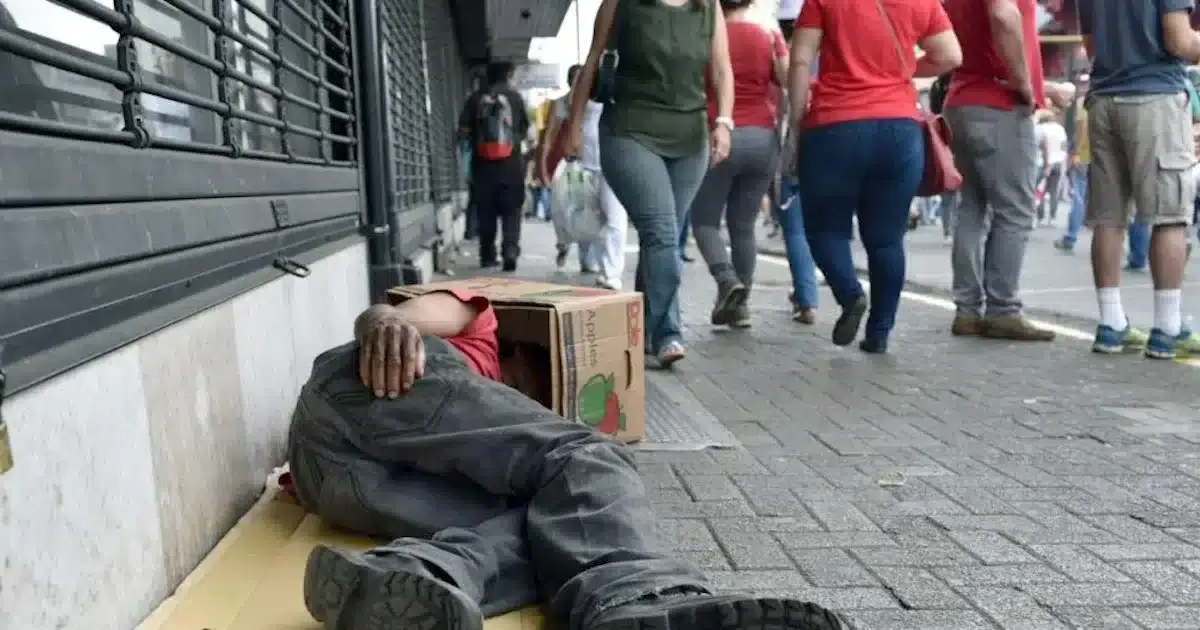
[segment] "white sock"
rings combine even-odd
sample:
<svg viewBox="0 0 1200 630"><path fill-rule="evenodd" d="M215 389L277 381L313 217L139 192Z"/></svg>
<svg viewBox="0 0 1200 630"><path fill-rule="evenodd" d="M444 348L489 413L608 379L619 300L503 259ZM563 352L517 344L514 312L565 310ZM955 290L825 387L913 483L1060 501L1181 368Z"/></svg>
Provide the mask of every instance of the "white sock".
<svg viewBox="0 0 1200 630"><path fill-rule="evenodd" d="M1097 288L1097 294L1101 324L1118 331L1124 330L1128 324L1121 300L1120 288Z"/></svg>
<svg viewBox="0 0 1200 630"><path fill-rule="evenodd" d="M1181 331L1182 326L1181 309L1181 289L1155 290L1154 295L1155 327L1171 337L1177 336Z"/></svg>

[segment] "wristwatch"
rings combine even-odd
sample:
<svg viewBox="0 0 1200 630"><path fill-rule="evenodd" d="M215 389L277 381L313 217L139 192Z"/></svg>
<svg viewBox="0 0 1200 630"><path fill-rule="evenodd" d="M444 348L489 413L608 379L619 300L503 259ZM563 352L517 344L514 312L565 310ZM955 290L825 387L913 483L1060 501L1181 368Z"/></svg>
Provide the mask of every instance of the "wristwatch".
<svg viewBox="0 0 1200 630"><path fill-rule="evenodd" d="M714 121L715 125L721 126L725 127L728 131L732 132L735 128L734 121L729 117L725 117L717 117Z"/></svg>

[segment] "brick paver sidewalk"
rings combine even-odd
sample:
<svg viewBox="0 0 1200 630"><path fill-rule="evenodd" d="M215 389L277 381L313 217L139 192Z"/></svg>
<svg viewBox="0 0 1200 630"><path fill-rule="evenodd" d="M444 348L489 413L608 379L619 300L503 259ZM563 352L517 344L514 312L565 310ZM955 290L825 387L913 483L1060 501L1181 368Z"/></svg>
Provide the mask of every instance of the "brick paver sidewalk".
<svg viewBox="0 0 1200 630"><path fill-rule="evenodd" d="M844 612L860 629L1200 628L1200 426L1196 392L1200 374L1192 367L1128 357L1093 356L1078 342L1028 345L949 336L949 312L912 300L904 301L890 356L877 357L831 346L827 336L836 311L827 293L819 325L810 329L791 322L786 311L787 267L763 259L754 296L755 327L747 332L718 332L706 325L714 288L701 263L688 264L683 299L691 353L674 374L743 441L743 449L692 453L641 452L638 456L663 528L679 552L703 566L718 586L813 599ZM550 260L552 233L542 224L527 224L522 277L555 278Z"/></svg>

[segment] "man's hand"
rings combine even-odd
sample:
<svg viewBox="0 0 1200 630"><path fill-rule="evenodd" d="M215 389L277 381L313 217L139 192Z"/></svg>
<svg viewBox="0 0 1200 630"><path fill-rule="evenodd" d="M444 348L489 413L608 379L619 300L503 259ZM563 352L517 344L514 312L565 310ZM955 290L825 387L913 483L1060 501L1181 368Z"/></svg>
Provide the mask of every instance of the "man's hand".
<svg viewBox="0 0 1200 630"><path fill-rule="evenodd" d="M1034 107L1034 92L1031 82L1027 80L1021 81L1017 81L1006 79L1000 79L999 82L1017 95L1022 104Z"/></svg>
<svg viewBox="0 0 1200 630"><path fill-rule="evenodd" d="M1052 104L1061 109L1067 109L1075 98L1076 88L1072 83L1066 82L1047 81L1045 84L1045 90L1048 97Z"/></svg>
<svg viewBox="0 0 1200 630"><path fill-rule="evenodd" d="M420 331L393 311L373 311L365 315L366 319L360 329L359 370L362 383L378 397L394 398L409 391L416 380L424 375L425 353Z"/></svg>

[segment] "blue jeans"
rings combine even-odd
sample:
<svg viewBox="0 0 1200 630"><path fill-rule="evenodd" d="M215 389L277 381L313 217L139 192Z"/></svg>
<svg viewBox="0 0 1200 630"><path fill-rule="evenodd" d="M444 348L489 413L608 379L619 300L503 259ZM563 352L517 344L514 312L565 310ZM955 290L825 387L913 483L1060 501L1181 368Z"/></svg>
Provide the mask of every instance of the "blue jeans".
<svg viewBox="0 0 1200 630"><path fill-rule="evenodd" d="M800 188L808 240L815 263L823 272L838 303L844 308L850 307L863 295L851 254L853 219L857 213L861 241L868 254L868 273L870 281L870 311L864 335L875 342L885 343L894 324L905 277L905 257L904 242L911 203L917 191L924 169L924 141L921 128L916 121L908 119L870 119L834 124L806 131L800 142L799 168Z"/></svg>
<svg viewBox="0 0 1200 630"><path fill-rule="evenodd" d="M682 260L685 254L689 235L692 230L692 225L689 207L685 212L683 219L679 236L679 255Z"/></svg>
<svg viewBox="0 0 1200 630"><path fill-rule="evenodd" d="M793 284L794 305L801 308L816 308L818 304L818 287L815 275L815 265L806 235L804 219L797 178L793 176L787 176L781 187L781 204L777 211L784 238L784 244Z"/></svg>
<svg viewBox="0 0 1200 630"><path fill-rule="evenodd" d="M1072 245L1076 243L1085 218L1087 199L1087 165L1072 165L1069 171L1069 177L1072 193L1072 203L1068 221L1067 230L1062 239L1065 244Z"/></svg>
<svg viewBox="0 0 1200 630"><path fill-rule="evenodd" d="M1129 252L1127 260L1127 267L1141 269L1147 267L1152 228L1147 224L1131 221L1128 230L1128 244Z"/></svg>
<svg viewBox="0 0 1200 630"><path fill-rule="evenodd" d="M638 235L639 249L635 286L644 296L645 351L656 354L668 344L682 339L679 299L679 290L683 265L680 254L679 242L688 209L707 171L708 161L707 143L702 151L683 157L665 157L655 153L631 137L613 134L601 123L599 139L602 173L617 199L624 207Z"/></svg>
<svg viewBox="0 0 1200 630"><path fill-rule="evenodd" d="M549 220L551 216L551 200L552 196L550 187L539 186L533 189L533 216L542 220Z"/></svg>

